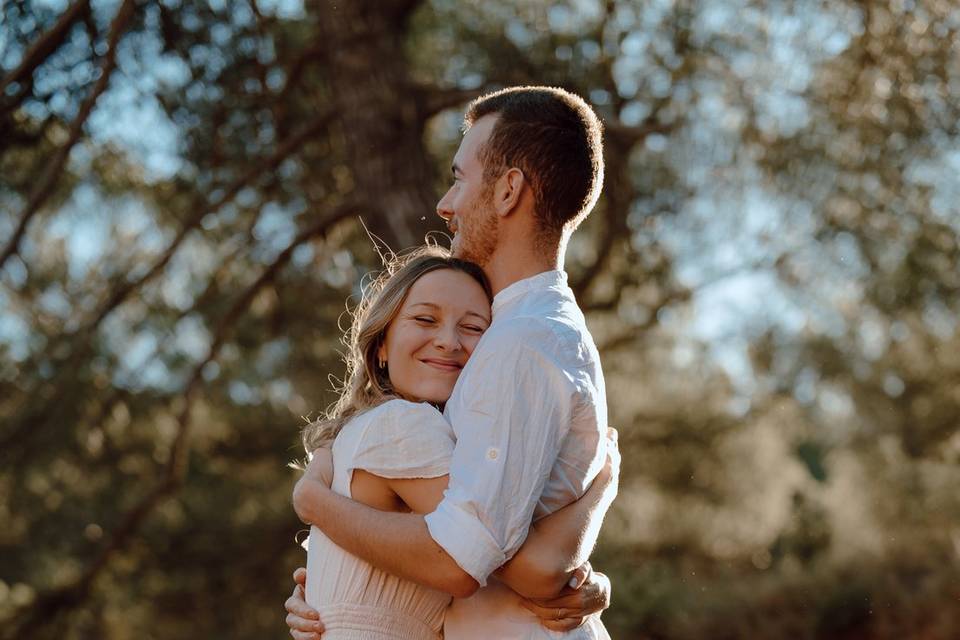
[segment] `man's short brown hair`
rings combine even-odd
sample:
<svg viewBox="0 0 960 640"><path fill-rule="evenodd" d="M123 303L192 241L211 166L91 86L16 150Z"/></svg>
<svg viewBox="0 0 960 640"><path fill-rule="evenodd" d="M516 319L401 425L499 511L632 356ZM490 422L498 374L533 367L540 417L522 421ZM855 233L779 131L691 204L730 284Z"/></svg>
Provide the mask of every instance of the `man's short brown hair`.
<svg viewBox="0 0 960 640"><path fill-rule="evenodd" d="M603 181L602 125L591 107L581 97L558 88L539 86L523 86L503 89L477 98L467 108L464 123L466 129L485 115L496 114L498 119L480 155L484 168L484 180L491 183L512 167L520 169L531 186L535 202L535 214L543 232L558 237L567 229L572 230L585 218L597 201Z"/></svg>

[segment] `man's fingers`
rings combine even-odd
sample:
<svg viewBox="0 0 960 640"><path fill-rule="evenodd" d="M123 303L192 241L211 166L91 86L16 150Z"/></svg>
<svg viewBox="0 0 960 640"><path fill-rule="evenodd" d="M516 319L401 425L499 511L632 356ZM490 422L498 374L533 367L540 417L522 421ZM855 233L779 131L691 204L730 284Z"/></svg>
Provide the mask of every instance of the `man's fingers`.
<svg viewBox="0 0 960 640"><path fill-rule="evenodd" d="M551 620L556 618L558 607L544 607L531 600L525 599L521 599L521 605L530 611L535 615L542 620Z"/></svg>
<svg viewBox="0 0 960 640"><path fill-rule="evenodd" d="M303 619L305 623L315 624L319 619L319 613L305 602L303 587L296 585L292 594L285 602L285 609L294 616ZM311 626L303 630L312 630L315 628Z"/></svg>
<svg viewBox="0 0 960 640"><path fill-rule="evenodd" d="M612 442L617 444L618 438L618 431L612 427L608 427L607 434L608 439Z"/></svg>
<svg viewBox="0 0 960 640"><path fill-rule="evenodd" d="M564 632L574 630L583 624L587 618L583 617L573 617L571 618L565 618L558 620L541 620L541 625L550 630Z"/></svg>
<svg viewBox="0 0 960 640"><path fill-rule="evenodd" d="M611 594L611 584L608 576L598 572L593 572L592 578L598 586L596 597L598 602L599 610L604 610L610 606Z"/></svg>

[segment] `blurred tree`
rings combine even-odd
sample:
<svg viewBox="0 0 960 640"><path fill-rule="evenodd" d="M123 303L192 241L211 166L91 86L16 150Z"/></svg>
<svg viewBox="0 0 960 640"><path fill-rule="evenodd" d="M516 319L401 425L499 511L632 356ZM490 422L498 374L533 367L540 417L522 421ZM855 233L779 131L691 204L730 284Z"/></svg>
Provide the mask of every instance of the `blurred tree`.
<svg viewBox="0 0 960 640"><path fill-rule="evenodd" d="M614 576L614 605L604 618L614 638L956 637L960 622L956 609L960 403L958 137L960 22L952 4L936 0L772 4L752 1L627 2L283 1L104 1L70 3L8 2L0 9L0 544L0 638L253 637L284 633L280 606L290 589L289 570L303 562L288 496L295 476L283 463L299 455L295 425L333 400L327 375L338 375L338 320L378 257L359 217L381 246L407 248L441 227L433 212L459 138L462 103L488 89L521 82L560 85L588 97L605 120L607 167L604 196L569 248L566 267L605 359L612 423L620 428L625 467L622 493L594 563Z"/></svg>

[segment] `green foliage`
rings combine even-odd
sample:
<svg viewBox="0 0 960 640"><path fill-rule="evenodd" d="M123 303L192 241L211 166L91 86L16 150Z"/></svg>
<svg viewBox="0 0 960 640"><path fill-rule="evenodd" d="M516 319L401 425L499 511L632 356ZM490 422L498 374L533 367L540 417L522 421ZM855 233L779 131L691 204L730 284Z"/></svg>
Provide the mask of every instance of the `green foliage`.
<svg viewBox="0 0 960 640"><path fill-rule="evenodd" d="M42 3L9 2L0 13L0 397L0 638L260 638L285 634L281 607L304 555L294 541L302 527L289 507L300 424L332 402L345 311L380 258L358 219L380 240L397 250L442 227L432 212L447 179L465 101L482 90L518 83L558 84L587 96L606 122L606 173L602 200L569 245L566 268L604 358L611 423L621 431L623 484L592 564L612 577L614 595L604 620L614 638L954 638L960 629L956 603L960 463L960 260L957 168L960 25L951 4L934 0L772 4L755 2L412 2L288 3L171 1L136 4L130 21L115 21L119 4L96 1L61 13ZM111 54L118 63L89 115L81 109ZM42 174L56 169L53 189L37 191Z"/></svg>

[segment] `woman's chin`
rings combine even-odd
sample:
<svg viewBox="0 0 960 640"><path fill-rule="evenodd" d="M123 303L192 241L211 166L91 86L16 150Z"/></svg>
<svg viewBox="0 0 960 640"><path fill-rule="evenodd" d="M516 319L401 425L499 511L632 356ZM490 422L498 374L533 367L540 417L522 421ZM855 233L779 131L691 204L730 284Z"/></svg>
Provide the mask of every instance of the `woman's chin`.
<svg viewBox="0 0 960 640"><path fill-rule="evenodd" d="M427 402L436 405L443 406L447 401L452 393L453 388L445 386L441 387L433 385L423 385L425 386L407 390L400 390L400 394L403 398L413 402Z"/></svg>

